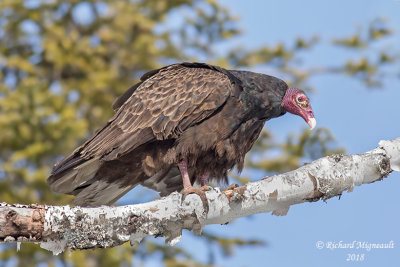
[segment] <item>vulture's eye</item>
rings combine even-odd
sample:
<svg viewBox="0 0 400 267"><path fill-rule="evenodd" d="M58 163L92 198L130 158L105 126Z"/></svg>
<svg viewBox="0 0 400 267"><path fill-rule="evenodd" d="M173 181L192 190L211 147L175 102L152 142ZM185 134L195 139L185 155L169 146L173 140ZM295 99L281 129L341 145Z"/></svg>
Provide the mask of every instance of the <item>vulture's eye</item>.
<svg viewBox="0 0 400 267"><path fill-rule="evenodd" d="M298 97L297 100L299 103L303 102L304 100L304 98L302 97Z"/></svg>

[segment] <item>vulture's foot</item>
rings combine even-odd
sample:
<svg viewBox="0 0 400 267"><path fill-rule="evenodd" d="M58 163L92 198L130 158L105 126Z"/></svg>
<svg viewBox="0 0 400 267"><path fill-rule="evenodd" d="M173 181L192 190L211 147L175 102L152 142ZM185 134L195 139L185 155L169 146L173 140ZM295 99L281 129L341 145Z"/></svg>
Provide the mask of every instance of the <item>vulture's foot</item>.
<svg viewBox="0 0 400 267"><path fill-rule="evenodd" d="M205 213L207 214L209 210L209 208L207 198L205 194L206 191L210 191L210 187L208 186L203 186L199 188L191 186L189 187L183 189L184 200L188 194L197 194L201 199L203 204L204 210Z"/></svg>
<svg viewBox="0 0 400 267"><path fill-rule="evenodd" d="M240 186L237 184L233 184L229 186L223 190L222 189L222 193L226 192L227 191L232 190Z"/></svg>
<svg viewBox="0 0 400 267"><path fill-rule="evenodd" d="M205 191L209 191L210 189L206 184L208 181L208 174L203 174L200 178L201 183L202 187L200 188L196 188L192 186L189 176L187 163L186 160L182 160L182 161L178 163L178 167L181 173L184 190L183 188L183 200L185 199L188 194L196 194L200 197L202 201L205 214L207 214L209 210L208 202L205 193Z"/></svg>
<svg viewBox="0 0 400 267"><path fill-rule="evenodd" d="M228 199L229 202L231 198L234 194L234 189L240 186L236 184L233 184L229 186L223 190L222 191L221 193L225 194L225 195Z"/></svg>

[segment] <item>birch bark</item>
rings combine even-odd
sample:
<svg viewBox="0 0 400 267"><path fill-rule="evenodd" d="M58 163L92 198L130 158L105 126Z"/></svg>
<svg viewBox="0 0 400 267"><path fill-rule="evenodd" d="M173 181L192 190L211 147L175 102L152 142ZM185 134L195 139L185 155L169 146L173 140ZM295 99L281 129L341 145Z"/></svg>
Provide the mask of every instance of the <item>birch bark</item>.
<svg viewBox="0 0 400 267"><path fill-rule="evenodd" d="M114 207L104 206L92 208L61 206L49 206L9 204L5 203L0 203L0 242L38 242L42 248L49 250L56 254L63 252L67 248L73 249L104 248L116 246L128 241L132 244L140 241L147 236L163 236L168 244L173 245L180 240L183 229L191 230L196 234L200 234L203 227L209 224L224 224L238 218L252 214L270 212L276 215L285 215L291 205L328 199L341 194L345 191L351 192L355 186L374 182L385 178L393 171L400 171L400 138L389 141L381 141L378 148L362 154L352 155L333 155L319 159L290 172L271 177L267 177L255 182L221 192L218 188L214 188L206 193L208 205L204 206L199 196L195 195L189 195L184 199L181 193L174 193L166 197L143 204Z"/></svg>

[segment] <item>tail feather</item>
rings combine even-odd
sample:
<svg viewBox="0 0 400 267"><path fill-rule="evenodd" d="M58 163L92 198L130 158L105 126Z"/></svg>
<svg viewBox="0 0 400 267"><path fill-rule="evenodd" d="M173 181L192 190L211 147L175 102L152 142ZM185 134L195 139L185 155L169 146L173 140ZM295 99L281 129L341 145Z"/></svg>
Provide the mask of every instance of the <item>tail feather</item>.
<svg viewBox="0 0 400 267"><path fill-rule="evenodd" d="M82 206L90 206L111 205L115 203L116 201L133 188L136 184L123 185L115 183L111 183L105 180L96 180L91 184L78 192L73 202L77 205Z"/></svg>
<svg viewBox="0 0 400 267"><path fill-rule="evenodd" d="M68 167L63 166L55 171L51 174L47 181L53 191L60 193L71 194L78 188L87 185L95 176L101 166L101 162L98 158L94 158L89 160L82 160L78 159L73 164Z"/></svg>
<svg viewBox="0 0 400 267"><path fill-rule="evenodd" d="M69 157L65 158L61 161L54 165L54 166L52 170L51 175L55 175L54 176L65 171L65 170L70 169L86 161L87 161L87 159L80 157L74 154L73 154Z"/></svg>
<svg viewBox="0 0 400 267"><path fill-rule="evenodd" d="M88 206L111 205L135 186L146 176L141 168L129 161L113 160L115 161L104 161L98 157L86 160L71 160L66 163L75 162L69 165L69 168L62 166L51 174L47 181L51 189L56 192L66 194L75 195L74 204L81 206Z"/></svg>

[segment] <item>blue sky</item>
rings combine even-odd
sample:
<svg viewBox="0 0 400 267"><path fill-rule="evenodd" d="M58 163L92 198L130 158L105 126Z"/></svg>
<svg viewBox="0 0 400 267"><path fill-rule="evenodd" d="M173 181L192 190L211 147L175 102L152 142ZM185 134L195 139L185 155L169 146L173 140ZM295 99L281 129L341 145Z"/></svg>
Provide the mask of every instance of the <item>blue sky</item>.
<svg viewBox="0 0 400 267"><path fill-rule="evenodd" d="M260 214L237 220L225 226L218 225L205 227L208 231L231 237L260 238L268 243L268 247L254 248L238 248L234 257L230 258L217 257L218 266L399 266L400 240L400 216L398 210L399 199L400 177L399 173L394 173L389 177L380 182L355 188L353 193L344 193L340 200L336 197L325 202L308 203L292 206L287 216L277 217L270 214ZM281 42L290 43L297 37L319 35L322 43L307 61L311 64L330 65L340 64L343 57L350 54L344 49L332 49L328 42L337 37L350 36L377 17L386 17L396 31L388 44L382 44L389 51L399 50L400 1L393 0L377 1L354 0L324 1L319 0L247 1L218 0L240 18L239 24L244 31L242 36L225 45L233 47L239 45L250 48L256 48L266 44L271 45ZM382 89L368 89L358 80L339 75L321 75L311 78L310 83L317 91L311 95L312 103L319 126L324 126L331 130L339 145L345 147L348 153L360 153L376 148L380 139L393 139L400 136L400 123L398 118L400 113L400 77L389 78ZM395 242L394 249L374 249L370 251L358 249L316 249L316 242L352 242L385 243L392 240ZM283 139L287 133L306 127L301 119L289 115L268 122L267 127L276 136ZM207 248L189 233L185 232L180 245L201 257L207 257ZM364 260L359 262L346 261L348 254L364 254ZM361 56L353 52L350 57L355 59ZM397 61L397 72L400 69Z"/></svg>

